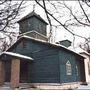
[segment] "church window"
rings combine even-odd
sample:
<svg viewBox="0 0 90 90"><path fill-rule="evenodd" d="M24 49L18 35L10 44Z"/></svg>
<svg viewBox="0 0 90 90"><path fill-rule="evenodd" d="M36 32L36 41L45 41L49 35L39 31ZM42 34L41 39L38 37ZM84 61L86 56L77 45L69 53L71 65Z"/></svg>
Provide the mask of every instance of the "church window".
<svg viewBox="0 0 90 90"><path fill-rule="evenodd" d="M72 67L70 61L67 61L66 64L66 75L72 75Z"/></svg>

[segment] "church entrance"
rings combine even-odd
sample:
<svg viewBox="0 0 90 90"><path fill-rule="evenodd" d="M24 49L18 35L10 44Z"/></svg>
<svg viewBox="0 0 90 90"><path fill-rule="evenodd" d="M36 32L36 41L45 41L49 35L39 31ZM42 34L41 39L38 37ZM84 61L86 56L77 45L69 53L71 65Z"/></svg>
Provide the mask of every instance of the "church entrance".
<svg viewBox="0 0 90 90"><path fill-rule="evenodd" d="M21 60L20 63L20 83L27 83L28 81L28 68L29 62L25 60ZM4 62L5 72L5 82L10 82L11 80L11 59L10 61Z"/></svg>
<svg viewBox="0 0 90 90"><path fill-rule="evenodd" d="M11 80L11 60L9 61L4 62L4 66L5 68L4 67L5 71L5 82L10 82Z"/></svg>
<svg viewBox="0 0 90 90"><path fill-rule="evenodd" d="M20 65L20 83L27 83L28 81L28 68L29 62L27 61L21 60Z"/></svg>

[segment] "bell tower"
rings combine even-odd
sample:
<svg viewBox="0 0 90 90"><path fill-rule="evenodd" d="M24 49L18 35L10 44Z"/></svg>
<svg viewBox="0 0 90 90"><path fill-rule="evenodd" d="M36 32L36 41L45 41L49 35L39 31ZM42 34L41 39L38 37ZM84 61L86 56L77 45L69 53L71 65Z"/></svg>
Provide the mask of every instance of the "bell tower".
<svg viewBox="0 0 90 90"><path fill-rule="evenodd" d="M26 16L22 18L22 19L18 21L19 25L19 27L21 34L28 32L33 32L33 31L43 35L46 36L46 29L47 25L48 25L46 21L39 16L41 15L36 14L34 11L34 10Z"/></svg>

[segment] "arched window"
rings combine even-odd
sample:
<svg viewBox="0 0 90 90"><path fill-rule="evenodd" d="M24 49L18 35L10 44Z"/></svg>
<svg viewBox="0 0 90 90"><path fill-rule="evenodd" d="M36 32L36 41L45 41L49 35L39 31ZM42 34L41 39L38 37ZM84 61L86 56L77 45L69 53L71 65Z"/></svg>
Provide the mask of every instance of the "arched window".
<svg viewBox="0 0 90 90"><path fill-rule="evenodd" d="M72 75L72 67L70 61L67 61L66 64L66 75Z"/></svg>

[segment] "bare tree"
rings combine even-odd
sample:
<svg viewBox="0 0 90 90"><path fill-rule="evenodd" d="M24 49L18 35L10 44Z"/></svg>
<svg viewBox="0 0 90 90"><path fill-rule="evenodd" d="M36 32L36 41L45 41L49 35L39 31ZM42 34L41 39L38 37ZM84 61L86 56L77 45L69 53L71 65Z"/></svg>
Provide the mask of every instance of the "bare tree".
<svg viewBox="0 0 90 90"><path fill-rule="evenodd" d="M20 5L22 5L24 0L19 1L7 0L1 0L0 3L0 33L3 33L3 37L0 37L1 45L0 51L4 51L9 47L12 45L13 40L12 36L15 36L16 32L15 34L15 31L9 30L15 28L15 25L17 17L19 14L19 13L23 7ZM9 41L7 41L7 38L9 38Z"/></svg>
<svg viewBox="0 0 90 90"><path fill-rule="evenodd" d="M70 13L72 15L74 21L75 20L76 22L70 23L68 24L68 21L66 21L67 22L67 26L69 26L70 27L73 24L74 25L76 24L76 25L78 24L84 26L90 27L90 15L88 10L90 10L90 1L87 0L83 0L83 2L79 0L78 0L78 3L80 8L82 12L80 16L77 16L73 13L73 10L64 3L65 7L70 11ZM81 43L79 45L80 48L81 48L89 53L90 53L90 37L87 38L85 38L85 42ZM85 6L88 8L88 10L85 9ZM76 23L78 23L76 24ZM78 12L77 12L78 13Z"/></svg>
<svg viewBox="0 0 90 90"><path fill-rule="evenodd" d="M85 40L85 42L79 44L79 47L84 50L88 52L89 54L90 52L90 37L86 39L89 39L87 40L89 41Z"/></svg>
<svg viewBox="0 0 90 90"><path fill-rule="evenodd" d="M45 0L47 1L43 0L35 0L36 3L42 8L43 8L46 14L48 22L49 22L50 28L50 34L48 38L49 38L49 40L52 35L53 31L53 27L57 28L59 27L63 27L63 29L69 32L73 37L73 42L75 41L75 37L77 37L84 38L87 42L88 40L87 38L82 36L81 34L81 36L73 32L73 29L70 27L75 26L85 26L90 27L90 22L89 15L90 15L85 8L85 4L89 9L90 7L90 3L86 1L85 2L79 1L81 0L75 1L78 3L79 7L82 10L80 11L74 12L71 6L67 5L65 0L63 1L57 1ZM5 0L4 1L0 1L0 8L1 6L0 11L0 31L7 35L11 41L11 42L13 41L11 37L11 35L13 35L16 33L12 32L8 32L7 29L10 28L14 28L14 27L13 23L17 22L15 20L19 13L19 11L21 8L21 6L23 2L23 0L21 1L19 1L19 3L15 1L15 2L12 3L12 0L9 1ZM69 12L68 14L69 16L70 17L65 20L64 19L62 23L61 18L65 17L64 13L65 14L64 10L63 12L59 11L63 9L65 9ZM58 23L57 25L53 23L53 21ZM52 8L48 8L48 5L52 6L50 7ZM10 45L11 47L10 43L9 45L5 45L9 47ZM76 14L79 13L80 13L80 16ZM6 46L5 48L2 50L5 50ZM53 8L53 10L50 9ZM58 14L58 16L55 15ZM5 41L4 44L6 44ZM1 40L3 39L2 37ZM74 47L74 42L73 45ZM4 38L6 38L5 36Z"/></svg>
<svg viewBox="0 0 90 90"><path fill-rule="evenodd" d="M44 9L47 16L48 22L49 20L50 27L52 27L53 27L53 26L57 28L58 27L63 27L64 29L65 30L69 32L71 35L72 33L73 39L73 44L74 46L75 37L78 37L86 39L84 40L88 42L88 39L87 38L82 36L83 35L79 35L73 32L73 29L70 27L74 26L73 27L77 26L75 27L81 26L85 26L90 27L90 18L89 20L90 16L89 18L90 15L88 11L85 7L87 7L90 11L89 7L90 9L90 2L87 1L87 0L83 2L83 1L80 0L76 1L78 6L77 8L76 6L77 10L78 11L74 11L74 9L72 9L72 7L66 4L68 3L65 2L69 2L64 0L62 1L56 1L46 0L48 1L42 0L35 0L38 5ZM69 18L64 21L63 19L63 23L60 19L60 18L64 17L64 13L66 12L63 12L63 16L61 12L60 13L60 9L62 9L62 8L68 10L69 14L68 12L70 18ZM52 24L52 20L56 21L58 24L59 25L56 25ZM51 5L51 6L50 10L47 5L48 5L47 2ZM51 8L54 8L53 11L50 11ZM55 14L57 14L58 12L58 17L55 16ZM50 30L51 33L53 31L51 30L52 28ZM43 3L43 4L41 3L42 1Z"/></svg>

